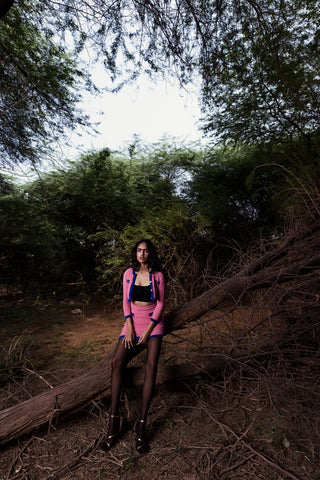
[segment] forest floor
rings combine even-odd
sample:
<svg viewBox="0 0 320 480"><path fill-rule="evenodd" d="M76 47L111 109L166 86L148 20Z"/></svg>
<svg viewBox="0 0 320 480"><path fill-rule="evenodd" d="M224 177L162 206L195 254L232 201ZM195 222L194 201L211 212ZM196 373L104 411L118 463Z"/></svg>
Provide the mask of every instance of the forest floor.
<svg viewBox="0 0 320 480"><path fill-rule="evenodd" d="M108 422L109 399L107 398L35 432L0 449L0 480L44 480L52 478L60 479L113 480L175 479L194 480L242 480L267 479L320 480L319 459L319 399L310 398L318 373L314 366L297 364L284 368L281 362L276 367L272 364L264 376L238 366L224 375L214 376L206 374L157 386L150 411L147 427L151 450L148 454L140 455L135 451L133 427L139 406L140 388L132 388L123 395L122 414L127 420L122 434L112 451L103 452L100 447ZM43 301L36 301L17 295L9 299L4 292L0 298L0 397L2 410L81 374L95 365L116 343L122 324L121 309L96 302L85 305L71 299ZM162 356L167 359L172 354L177 360L187 349L182 337L199 339L199 327L192 327L189 331L165 337ZM244 324L245 311L236 317L233 327ZM82 311L78 314L72 313L76 308ZM143 364L143 358L135 361Z"/></svg>

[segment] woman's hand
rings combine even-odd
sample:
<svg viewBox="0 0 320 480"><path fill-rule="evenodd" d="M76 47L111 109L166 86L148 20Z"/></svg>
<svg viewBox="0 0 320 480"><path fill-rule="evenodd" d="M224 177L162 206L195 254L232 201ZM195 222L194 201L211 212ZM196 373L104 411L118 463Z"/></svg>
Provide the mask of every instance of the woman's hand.
<svg viewBox="0 0 320 480"><path fill-rule="evenodd" d="M150 334L146 329L140 336L138 341L137 344L140 345L147 343L147 342L149 338Z"/></svg>
<svg viewBox="0 0 320 480"><path fill-rule="evenodd" d="M134 329L132 325L127 323L127 331L124 337L123 342L124 346L129 349L133 347L135 339L135 333Z"/></svg>
<svg viewBox="0 0 320 480"><path fill-rule="evenodd" d="M154 322L151 322L147 329L141 334L137 343L139 345L147 343L147 342L152 331L155 325Z"/></svg>

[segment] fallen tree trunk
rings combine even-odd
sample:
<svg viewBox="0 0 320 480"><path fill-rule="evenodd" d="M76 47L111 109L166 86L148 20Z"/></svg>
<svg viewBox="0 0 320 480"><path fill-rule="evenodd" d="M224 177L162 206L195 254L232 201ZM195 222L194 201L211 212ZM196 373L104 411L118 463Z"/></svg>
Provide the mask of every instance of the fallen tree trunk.
<svg viewBox="0 0 320 480"><path fill-rule="evenodd" d="M217 374L223 372L229 364L228 358L224 355L217 354L213 356L211 355L196 362L190 362L182 364L162 366L164 365L159 365L157 375L157 385L162 384L197 375L204 372ZM143 384L145 372L144 367L129 367L126 374L125 383L125 387L135 387Z"/></svg>
<svg viewBox="0 0 320 480"><path fill-rule="evenodd" d="M88 372L22 403L4 410L0 411L0 446L49 422L49 424L61 414L77 410L92 400L110 394L110 384L111 370L110 361L114 351L110 351L99 364ZM170 312L165 317L167 334L182 327L189 323L195 321L208 311L213 310L223 302L229 301L232 305L247 291L264 288L279 283L294 279L298 276L303 276L320 268L320 254L310 259L304 264L292 265L275 272L260 273L248 276L238 274L234 277L226 280L198 297ZM270 262L270 254L267 261Z"/></svg>
<svg viewBox="0 0 320 480"><path fill-rule="evenodd" d="M246 292L269 287L273 285L282 283L293 280L301 276L306 275L320 268L320 254L309 259L303 264L298 264L290 265L274 272L258 273L250 276L238 274L231 278L226 280L198 297L172 311L165 316L168 333L183 327L187 324L198 319L205 313L216 308L223 302L229 301L232 304L236 303L237 299Z"/></svg>

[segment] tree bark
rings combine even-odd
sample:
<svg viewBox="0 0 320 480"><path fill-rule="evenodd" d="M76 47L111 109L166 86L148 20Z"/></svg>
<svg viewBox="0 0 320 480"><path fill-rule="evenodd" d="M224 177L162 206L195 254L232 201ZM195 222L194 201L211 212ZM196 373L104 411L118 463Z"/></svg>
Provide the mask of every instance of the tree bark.
<svg viewBox="0 0 320 480"><path fill-rule="evenodd" d="M60 415L79 409L94 399L104 397L110 394L111 367L110 362L114 351L109 351L99 364L88 372L80 376L13 407L5 409L0 412L0 445L4 445L10 441L30 432L34 429L56 420ZM208 311L213 310L224 301L233 304L247 291L264 288L287 281L292 280L315 271L320 268L320 255L317 255L302 264L291 265L278 271L257 274L248 276L239 274L223 282L196 298L165 315L166 327L166 334L182 328L187 324L195 321ZM212 364L212 368L221 368L221 357L217 360L220 366ZM263 268L263 262L259 263L259 268ZM270 254L266 260L270 263Z"/></svg>

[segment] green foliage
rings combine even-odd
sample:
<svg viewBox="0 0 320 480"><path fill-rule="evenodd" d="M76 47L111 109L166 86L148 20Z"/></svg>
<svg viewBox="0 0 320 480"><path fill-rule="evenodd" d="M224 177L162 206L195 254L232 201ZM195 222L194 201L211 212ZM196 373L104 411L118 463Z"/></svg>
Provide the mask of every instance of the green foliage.
<svg viewBox="0 0 320 480"><path fill-rule="evenodd" d="M1 103L0 110L1 114L0 133L0 164L7 167L15 164L29 161L37 165L50 150L52 140L59 137L60 142L66 128L72 128L76 124L86 122L85 117L75 108L79 98L77 91L81 82L87 81L83 72L77 67L74 56L68 53L53 31L47 28L46 19L42 16L43 12L42 2L32 2L25 0L18 5L14 5L6 16L0 20L0 87Z"/></svg>
<svg viewBox="0 0 320 480"><path fill-rule="evenodd" d="M24 192L12 184L8 184L6 194L2 193L0 197L0 275L5 283L9 286L18 283L23 287L30 281L30 275L36 271L38 279L42 277L44 267L44 263L49 261L52 248L56 241L56 231L46 216L39 214L39 209L35 209L33 204Z"/></svg>
<svg viewBox="0 0 320 480"><path fill-rule="evenodd" d="M139 238L148 237L156 244L167 274L172 305L201 293L203 272L214 277L224 263L230 260L230 247L216 249L218 244L236 241L241 249L262 235L269 237L276 233L281 222L282 213L290 202L298 181L301 187L309 177L319 178L319 139L314 133L314 142L307 147L302 140L275 145L248 147L208 148L205 152L188 147L172 145L167 141L147 147L140 146L130 150L128 158L115 156L107 149L83 155L77 162L69 162L65 168L53 172L27 185L18 188L4 178L0 178L0 273L8 284L18 283L24 287L33 282L50 284L55 292L57 283L81 281L82 288L92 282L95 289L97 281L101 289L109 298L120 295L123 270L129 266L131 248Z"/></svg>
<svg viewBox="0 0 320 480"><path fill-rule="evenodd" d="M53 172L25 187L28 203L39 218L45 219L53 228L54 242L45 246L50 253L53 265L58 275L60 270L59 263L68 272L73 272L73 279L83 274L87 281L91 279L91 274L94 270L94 264L95 254L92 243L88 238L90 234L94 233L100 224L109 223L120 229L130 218L130 211L128 207L129 194L126 167L124 162L111 159L109 150L105 149L99 152L92 152L82 157L79 162L71 162L67 169Z"/></svg>
<svg viewBox="0 0 320 480"><path fill-rule="evenodd" d="M58 171L48 175L42 180L32 183L29 192L45 200L49 208L54 210L49 212L56 217L60 222L84 231L86 235L94 232L101 223L111 223L116 226L122 226L128 219L126 210L129 191L127 186L128 176L124 162L112 160L108 148L97 152L92 152L82 156L78 162L71 162L67 169Z"/></svg>
<svg viewBox="0 0 320 480"><path fill-rule="evenodd" d="M312 133L318 128L319 108L319 53L320 43L318 2L314 0L287 1L267 0L256 2L232 0L208 1L199 0L170 2L164 0L145 3L95 0L89 3L84 0L75 3L68 0L60 4L51 0L36 2L21 0L1 21L0 41L1 49L0 89L2 97L2 115L6 118L0 129L3 161L24 161L27 157L36 163L49 146L52 136L61 136L65 128L82 119L74 109L77 99L76 89L81 78L88 87L88 80L76 65L74 60L84 48L93 48L96 58L103 62L107 71L106 88L117 90L127 81L134 81L140 73L177 75L182 85L198 74L202 77L202 102L205 131L226 142L233 141L245 144L286 142L300 136L307 146L312 139ZM66 45L73 50L73 57L66 53Z"/></svg>
<svg viewBox="0 0 320 480"><path fill-rule="evenodd" d="M211 225L212 234L215 238L222 237L233 239L245 246L258 236L262 229L267 233L274 228L277 223L277 210L274 202L276 194L284 183L283 179L278 173L278 168L274 166L257 169L257 167L263 165L268 157L255 149L242 148L238 149L223 149L209 150L201 163L194 167L192 178L185 192L194 211L201 211Z"/></svg>
<svg viewBox="0 0 320 480"><path fill-rule="evenodd" d="M86 282L95 281L95 265L96 257L104 246L104 240L93 242L92 236L101 228L111 233L109 238L113 239L113 232L120 232L138 225L142 219L157 207L174 199L178 177L174 172L185 168L185 157L191 153L179 146L179 154L170 152L169 146L164 146L160 167L156 155L146 151L133 159L118 158L111 155L108 149L83 155L77 162L69 162L66 168L54 171L31 183L20 188L14 187L3 180L1 184L4 193L8 191L9 195L2 195L0 202L1 233L0 248L3 253L2 272L10 283L16 281L27 285L31 280L51 282L80 280ZM158 144L157 148L160 156L161 148Z"/></svg>
<svg viewBox="0 0 320 480"><path fill-rule="evenodd" d="M206 223L201 215L190 217L185 206L181 200L175 199L173 201L165 203L146 212L139 222L134 225L127 225L121 232L107 227L100 229L98 233L91 238L100 243L100 249L98 261L98 269L100 288L108 294L120 298L123 271L130 266L131 250L135 243L143 238L148 238L153 242L157 249L169 283L169 295L171 302L185 300L193 296L193 287L195 280L201 273L202 266L200 250L205 244ZM198 263L194 261L194 256L198 256Z"/></svg>
<svg viewBox="0 0 320 480"><path fill-rule="evenodd" d="M206 52L207 56L202 68L205 84L203 100L208 117L206 131L219 133L220 138L227 141L231 139L244 143L273 142L298 135L303 137L308 141L309 134L318 128L319 104L319 33L319 16L318 1L297 1L282 2L266 0L257 4L250 2L221 2L222 11L218 23L218 27L209 44Z"/></svg>
<svg viewBox="0 0 320 480"><path fill-rule="evenodd" d="M188 173L192 168L201 154L195 146L191 145L177 144L176 139L166 137L159 142L147 146L141 145L131 151L130 170L130 180L132 187L132 198L137 211L137 218L138 220L145 211L164 202L169 201L180 193L184 183L188 178Z"/></svg>
<svg viewBox="0 0 320 480"><path fill-rule="evenodd" d="M111 80L108 87L117 90L127 81L134 81L143 70L154 76L160 74L176 74L183 86L196 74L202 77L202 103L205 114L206 131L227 141L231 139L245 143L277 141L300 134L307 140L310 133L318 128L319 108L319 6L317 0L292 0L285 2L277 0L263 0L259 2L231 0L207 1L199 0L170 2L166 0L142 2L129 2L95 0L91 3L81 0L76 5L68 0L61 5L49 0L44 0L41 7L51 31L72 32L75 39L75 51L90 45L95 47L96 54L103 62Z"/></svg>
<svg viewBox="0 0 320 480"><path fill-rule="evenodd" d="M273 235L282 222L283 215L292 200L292 196L296 187L300 187L311 178L318 183L320 179L320 157L319 152L320 138L318 132L313 132L312 139L308 144L300 137L276 144L231 147L217 148L209 148L201 160L193 167L189 183L184 192L192 211L202 213L210 224L213 238L222 237L235 240L244 247L262 234L266 236Z"/></svg>

